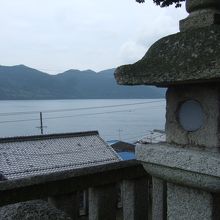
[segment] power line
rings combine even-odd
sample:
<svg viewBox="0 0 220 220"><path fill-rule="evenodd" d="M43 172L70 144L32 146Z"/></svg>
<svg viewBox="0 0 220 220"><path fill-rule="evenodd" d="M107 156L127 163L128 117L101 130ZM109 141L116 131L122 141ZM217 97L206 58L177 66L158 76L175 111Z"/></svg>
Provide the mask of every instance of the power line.
<svg viewBox="0 0 220 220"><path fill-rule="evenodd" d="M101 112L95 113L81 114L66 116L49 117L45 117L44 119L56 119L73 117L84 116L96 115L107 114L113 113L126 112L132 112L131 108L130 110L121 110L115 111Z"/></svg>
<svg viewBox="0 0 220 220"><path fill-rule="evenodd" d="M157 100L155 101L144 102L130 103L123 104L111 105L97 106L91 107L73 108L66 109L62 109L48 110L42 111L40 112L46 113L54 113L61 112L85 110L98 109L111 108L127 106L132 106L146 104L161 102L163 102L166 100ZM34 114L38 114L39 112L40 111L25 111L21 112L16 112L0 113L0 116L4 116L21 115Z"/></svg>
<svg viewBox="0 0 220 220"><path fill-rule="evenodd" d="M72 117L85 116L95 115L106 114L114 113L123 112L130 112L133 110L122 110L120 111L113 111L103 112L93 113L83 114L71 115L65 116L49 117L45 117L43 118L49 120L52 119L68 118ZM22 122L35 121L39 121L39 119L35 118L31 119L12 120L0 121L1 124L5 123L18 122Z"/></svg>
<svg viewBox="0 0 220 220"><path fill-rule="evenodd" d="M102 115L101 114L119 113L122 112L131 112L137 109L129 109L127 110L119 110L115 111L101 112L94 113L82 114L69 115L65 116L48 117L44 117L44 119L50 120L51 119L58 119L67 118L83 116ZM10 120L0 121L0 124L6 123L23 122L35 121L39 121L39 119L35 118L31 118L33 119L26 119ZM151 106L154 107L158 107L162 105L157 105L159 106ZM39 113L38 111L37 113Z"/></svg>
<svg viewBox="0 0 220 220"><path fill-rule="evenodd" d="M15 122L24 122L35 121L39 121L39 119L35 118L37 119L26 119L12 120L0 121L0 124L8 123Z"/></svg>

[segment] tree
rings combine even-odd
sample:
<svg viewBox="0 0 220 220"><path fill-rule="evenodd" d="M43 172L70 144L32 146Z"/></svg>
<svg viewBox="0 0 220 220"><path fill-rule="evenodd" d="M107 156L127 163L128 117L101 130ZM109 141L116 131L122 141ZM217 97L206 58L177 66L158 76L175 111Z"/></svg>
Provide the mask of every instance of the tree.
<svg viewBox="0 0 220 220"><path fill-rule="evenodd" d="M175 7L181 7L181 2L183 2L186 0L153 0L153 1L155 4L160 6L161 7L165 7L169 6L173 4L175 4ZM144 3L146 1L144 0L136 0L136 2L140 3Z"/></svg>

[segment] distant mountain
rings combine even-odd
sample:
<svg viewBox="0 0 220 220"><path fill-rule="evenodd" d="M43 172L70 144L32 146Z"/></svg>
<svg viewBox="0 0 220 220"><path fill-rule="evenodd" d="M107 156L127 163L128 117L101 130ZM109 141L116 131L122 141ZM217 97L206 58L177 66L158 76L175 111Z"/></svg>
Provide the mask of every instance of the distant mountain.
<svg viewBox="0 0 220 220"><path fill-rule="evenodd" d="M114 69L110 69L99 72L95 72L91 70L80 71L72 69L56 75L51 75L23 65L18 65L16 66L0 66L0 100L35 99L98 99L141 98L164 98L165 89L158 88L150 86L122 86L117 84L114 78Z"/></svg>

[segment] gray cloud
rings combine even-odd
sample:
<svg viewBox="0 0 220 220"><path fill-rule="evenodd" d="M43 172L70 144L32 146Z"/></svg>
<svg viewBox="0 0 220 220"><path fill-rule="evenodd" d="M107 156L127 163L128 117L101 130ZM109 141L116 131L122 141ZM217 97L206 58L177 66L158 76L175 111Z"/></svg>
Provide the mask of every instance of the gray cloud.
<svg viewBox="0 0 220 220"><path fill-rule="evenodd" d="M55 73L71 68L101 70L107 68L111 68L126 63L134 62L142 57L148 48L153 42L161 37L178 31L178 21L186 16L184 8L179 9L171 8L162 9L154 5L150 0L145 4L138 4L133 0L126 1L108 0L103 1L99 0L85 0L81 1L77 0L30 0L8 1L0 0L1 5L0 10L0 23L1 29L0 42L0 59L2 65L13 65L22 63L40 69L47 69L48 72Z"/></svg>

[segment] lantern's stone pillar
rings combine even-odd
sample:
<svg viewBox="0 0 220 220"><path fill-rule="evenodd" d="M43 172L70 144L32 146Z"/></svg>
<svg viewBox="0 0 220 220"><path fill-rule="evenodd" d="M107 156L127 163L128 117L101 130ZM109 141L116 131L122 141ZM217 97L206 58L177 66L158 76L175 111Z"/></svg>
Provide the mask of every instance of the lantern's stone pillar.
<svg viewBox="0 0 220 220"><path fill-rule="evenodd" d="M213 194L207 192L203 190L190 188L189 187L177 186L179 185L169 183L168 186L168 191L167 204L169 212L168 213L168 219L173 220L177 220L175 219L182 220L190 219L197 220L205 220L220 219L220 210L219 208L220 196Z"/></svg>
<svg viewBox="0 0 220 220"><path fill-rule="evenodd" d="M164 87L168 87L166 98L167 103L166 110L166 143L152 144L141 144L136 147L136 158L141 161L147 172L151 174L156 181L155 187L161 185L158 189L158 195L153 194L153 202L153 218L173 220L216 220L220 219L220 0L186 0L186 6L189 16L180 22L180 33L174 34L161 39L151 46L149 50L142 59L134 64L118 67L115 72L115 76L119 84L137 85L144 84L154 85ZM166 183L167 191L163 193L162 181ZM158 205L158 198L163 202L162 206ZM158 216L156 205L160 211ZM166 199L162 199L165 195Z"/></svg>
<svg viewBox="0 0 220 220"><path fill-rule="evenodd" d="M167 208L166 198L167 192L167 186L166 182L162 180L155 177L153 177L152 180L152 220L162 220L166 218Z"/></svg>

